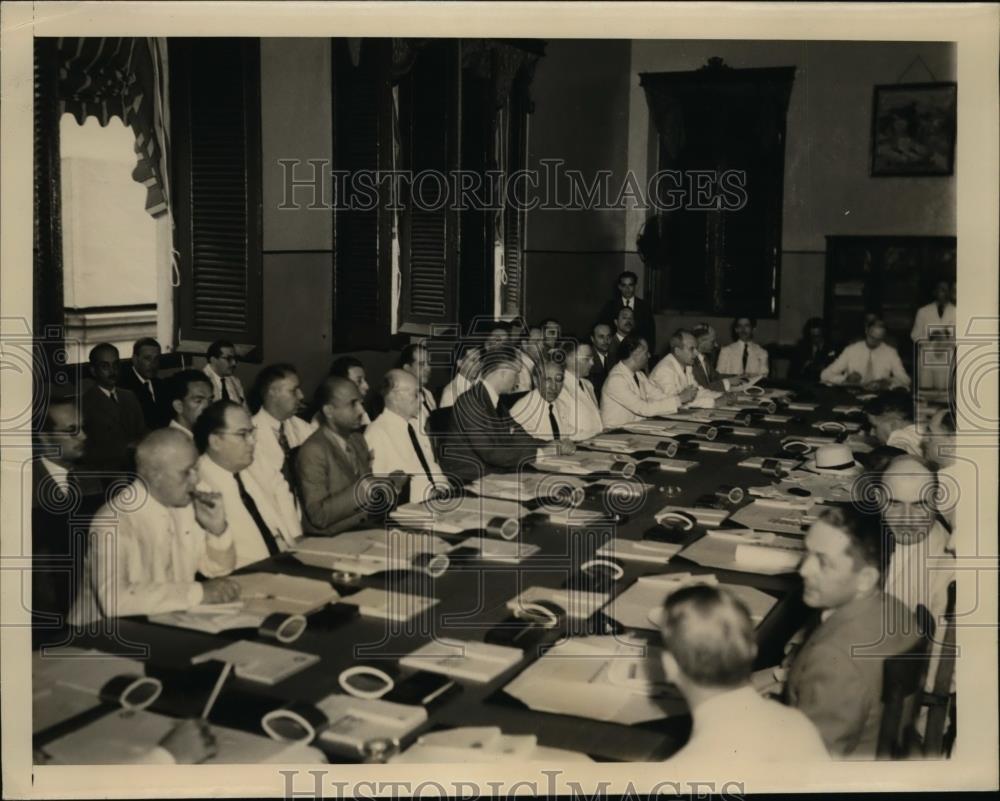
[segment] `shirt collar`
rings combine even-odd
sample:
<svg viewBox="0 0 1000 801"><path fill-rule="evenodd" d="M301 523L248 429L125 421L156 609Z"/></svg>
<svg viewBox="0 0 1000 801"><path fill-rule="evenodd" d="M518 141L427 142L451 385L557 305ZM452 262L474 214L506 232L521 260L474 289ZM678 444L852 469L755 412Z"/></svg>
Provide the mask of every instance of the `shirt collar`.
<svg viewBox="0 0 1000 801"><path fill-rule="evenodd" d="M410 424L410 420L408 420L397 412L386 407L383 411L382 415L386 417L386 422L391 425L401 428L405 428Z"/></svg>
<svg viewBox="0 0 1000 801"><path fill-rule="evenodd" d="M217 464L207 452L200 457L198 465L199 467L199 474L207 474L213 478L230 482L235 483L234 474Z"/></svg>
<svg viewBox="0 0 1000 801"><path fill-rule="evenodd" d="M193 438L193 433L175 419L172 419L168 427L180 430L189 436Z"/></svg>
<svg viewBox="0 0 1000 801"><path fill-rule="evenodd" d="M64 482L68 478L69 469L53 461L47 457L42 457L41 460L43 464L50 474L59 481Z"/></svg>
<svg viewBox="0 0 1000 801"><path fill-rule="evenodd" d="M140 375L135 368L134 365L131 365L131 369L139 383L144 386L150 383L150 380Z"/></svg>
<svg viewBox="0 0 1000 801"><path fill-rule="evenodd" d="M486 381L481 381L481 383L488 395L493 405L494 409L498 408L499 400L499 395L493 387Z"/></svg>
<svg viewBox="0 0 1000 801"><path fill-rule="evenodd" d="M273 417L262 405L254 419L259 428L265 426L272 431L276 431L281 428L282 422Z"/></svg>
<svg viewBox="0 0 1000 801"><path fill-rule="evenodd" d="M117 387L110 389L106 389L105 387L98 385L98 389L99 388L103 394L104 393L106 397L111 398L115 395L117 395Z"/></svg>

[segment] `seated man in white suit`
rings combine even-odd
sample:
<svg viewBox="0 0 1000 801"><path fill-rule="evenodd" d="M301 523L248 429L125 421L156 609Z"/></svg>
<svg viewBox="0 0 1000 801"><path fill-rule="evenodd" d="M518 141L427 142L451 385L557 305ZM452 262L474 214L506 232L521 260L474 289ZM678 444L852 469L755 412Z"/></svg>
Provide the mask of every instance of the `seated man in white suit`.
<svg viewBox="0 0 1000 801"><path fill-rule="evenodd" d="M767 376L769 372L768 352L752 340L757 323L756 318L743 316L734 319L731 331L734 341L720 350L717 365L717 372L724 376L738 376L742 377Z"/></svg>
<svg viewBox="0 0 1000 801"><path fill-rule="evenodd" d="M602 432L604 427L601 417L598 396L589 377L594 364L594 349L590 342L586 340L569 339L565 345L565 370L563 384L563 391L571 400L575 426L571 437L577 441L586 440Z"/></svg>
<svg viewBox="0 0 1000 801"><path fill-rule="evenodd" d="M516 402L511 411L511 416L529 434L537 439L548 441L564 439L577 440L577 428L576 411L573 405L573 399L564 389L564 379L565 371L562 363L545 356L541 362L539 370L540 386L532 390Z"/></svg>
<svg viewBox="0 0 1000 801"><path fill-rule="evenodd" d="M677 398L665 395L643 372L648 364L649 356L648 347L644 339L630 335L621 340L618 350L619 360L609 373L602 390L601 413L605 428L615 428L650 417L676 413L678 409Z"/></svg>
<svg viewBox="0 0 1000 801"><path fill-rule="evenodd" d="M198 605L232 602L240 596L236 582L222 578L236 567L236 553L225 506L220 496L198 491L197 452L189 437L179 431L165 427L148 434L139 444L136 451L137 479L97 513L89 531L89 545L83 579L69 619L72 625L82 626L104 618L182 611ZM205 581L196 581L197 573L209 578Z"/></svg>
<svg viewBox="0 0 1000 801"><path fill-rule="evenodd" d="M479 379L481 352L475 344L466 342L460 346L457 356L456 366L457 370L453 379L444 387L441 397L440 407L445 408L453 406L459 397L474 386Z"/></svg>
<svg viewBox="0 0 1000 801"><path fill-rule="evenodd" d="M217 401L205 409L194 424L194 441L202 455L197 463L201 479L222 496L236 550L236 566L240 567L262 560L286 550L294 543L294 532L285 530L287 525L275 506L270 491L260 485L249 468L253 461L257 431L246 409L232 402Z"/></svg>
<svg viewBox="0 0 1000 801"><path fill-rule="evenodd" d="M269 492L272 503L282 519L282 529L293 541L302 535L301 511L297 497L297 484L294 474L294 452L316 429L316 424L299 418L296 413L304 407L304 398L296 368L290 364L281 363L267 366L258 374L253 394L260 398L261 407L252 419L256 432L256 443L253 454L253 461L248 469L260 487Z"/></svg>
<svg viewBox="0 0 1000 801"><path fill-rule="evenodd" d="M834 361L821 372L820 377L822 382L834 384L859 385L874 391L899 387L909 388L911 383L896 349L885 342L886 330L884 322L876 316L867 322L865 338L846 347Z"/></svg>
<svg viewBox="0 0 1000 801"><path fill-rule="evenodd" d="M436 460L431 442L419 422L420 394L417 378L403 369L393 369L386 374L383 386L384 410L365 430L364 438L372 454L372 475L389 475L398 471L410 476L410 500L415 503L427 499L435 493L448 490L448 482Z"/></svg>
<svg viewBox="0 0 1000 801"><path fill-rule="evenodd" d="M650 376L651 381L667 396L676 398L679 407L690 406L696 408L714 408L716 398L722 397L723 393L709 390L699 386L693 374L693 365L697 355L697 340L693 333L685 329L679 329L670 337L671 352L656 365Z"/></svg>
<svg viewBox="0 0 1000 801"><path fill-rule="evenodd" d="M429 363L427 349L423 344L417 343L404 346L397 362L396 367L410 373L416 378L420 392L419 401L419 417L423 430L427 431L427 422L432 412L438 408L434 395L429 386L432 369Z"/></svg>

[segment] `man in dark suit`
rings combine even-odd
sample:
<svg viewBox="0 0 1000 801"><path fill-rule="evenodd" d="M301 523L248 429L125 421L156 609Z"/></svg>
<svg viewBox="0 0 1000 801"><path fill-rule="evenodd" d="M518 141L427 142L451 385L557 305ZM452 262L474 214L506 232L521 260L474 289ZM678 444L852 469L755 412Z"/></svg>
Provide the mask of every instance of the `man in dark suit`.
<svg viewBox="0 0 1000 801"><path fill-rule="evenodd" d="M142 409L146 428L151 430L169 425L172 416L167 397L168 392L163 381L157 376L161 351L159 343L154 339L146 337L138 340L133 344L131 363L123 368L118 383L119 387L131 391L136 397Z"/></svg>
<svg viewBox="0 0 1000 801"><path fill-rule="evenodd" d="M594 359L593 366L588 376L593 385L597 397L601 397L601 388L605 379L613 364L610 349L612 334L612 329L609 324L601 322L594 326L591 333L590 340L593 347L593 355Z"/></svg>
<svg viewBox="0 0 1000 801"><path fill-rule="evenodd" d="M573 453L576 447L572 441L560 439L550 443L535 439L526 433L500 402L501 396L512 392L522 365L514 349L504 346L482 354L480 382L459 397L455 404L448 434L442 441L440 463L444 470L466 481L494 471L515 469L523 463L540 455Z"/></svg>
<svg viewBox="0 0 1000 801"><path fill-rule="evenodd" d="M82 395L83 425L88 441L84 459L88 468L107 473L106 480L110 480L131 468L135 446L146 432L142 409L134 394L117 386L119 370L119 354L117 348L108 343L100 343L92 349L89 356L90 372L96 384Z"/></svg>
<svg viewBox="0 0 1000 801"><path fill-rule="evenodd" d="M874 759L882 713L884 658L910 650L918 641L915 616L894 596L882 592L882 573L885 563L886 538L881 517L849 504L828 507L805 535L805 556L799 568L803 581L803 600L807 605L825 612L821 622L810 634L787 670L786 701L806 714L818 728L832 756L856 759Z"/></svg>
<svg viewBox="0 0 1000 801"><path fill-rule="evenodd" d="M359 388L349 379L331 375L318 389L319 427L299 448L296 462L303 507L303 529L306 534L330 535L361 526L369 516L390 511L407 480L406 476L400 472L376 479L371 475L372 455L361 432L365 413Z"/></svg>
<svg viewBox="0 0 1000 801"><path fill-rule="evenodd" d="M621 308L630 308L634 311L635 325L635 332L647 341L652 352L656 349L655 320L649 303L643 299L635 295L638 277L633 271L625 271L620 274L618 282L618 292L614 298L606 303L600 315L599 322L606 322L612 324Z"/></svg>
<svg viewBox="0 0 1000 801"><path fill-rule="evenodd" d="M87 438L82 429L78 398L71 396L49 400L41 430L36 435L35 458L32 462L32 485L33 609L34 613L67 615L75 590L72 579L81 576L84 542L73 540L73 529L86 528L103 499L99 482L79 473L77 468L85 452ZM36 618L35 625L56 624L56 619Z"/></svg>
<svg viewBox="0 0 1000 801"><path fill-rule="evenodd" d="M730 379L722 377L716 369L716 361L718 349L718 344L715 329L710 325L703 323L691 330L697 341L697 352L692 368L693 375L697 383L704 388L718 392L726 392L735 387L740 383L737 379Z"/></svg>

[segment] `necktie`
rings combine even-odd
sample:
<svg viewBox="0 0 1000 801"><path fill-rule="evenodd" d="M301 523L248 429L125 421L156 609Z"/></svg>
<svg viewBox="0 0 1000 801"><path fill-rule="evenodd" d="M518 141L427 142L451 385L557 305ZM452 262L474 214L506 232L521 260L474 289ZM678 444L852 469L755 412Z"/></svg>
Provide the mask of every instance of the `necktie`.
<svg viewBox="0 0 1000 801"><path fill-rule="evenodd" d="M270 555L273 556L279 553L280 549L274 536L261 515L255 502L247 491L239 473L235 473L234 476L238 487L241 500L246 508L257 527L267 548Z"/></svg>
<svg viewBox="0 0 1000 801"><path fill-rule="evenodd" d="M113 403L118 404L119 400L117 394L115 390L111 390L109 394L109 397Z"/></svg>
<svg viewBox="0 0 1000 801"><path fill-rule="evenodd" d="M874 372L873 367L873 351L869 347L868 352L868 357L864 374L863 373L862 383L868 383L872 381Z"/></svg>
<svg viewBox="0 0 1000 801"><path fill-rule="evenodd" d="M407 428L410 440L415 451L421 466L429 482L433 485L434 481L428 462L419 441L415 430L411 423L407 422Z"/></svg>
<svg viewBox="0 0 1000 801"><path fill-rule="evenodd" d="M151 399L155 402L156 399L152 384L150 380L146 380L145 383L146 388Z"/></svg>
<svg viewBox="0 0 1000 801"><path fill-rule="evenodd" d="M745 373L747 369L749 350L749 343L744 341L744 348L742 356L742 371Z"/></svg>
<svg viewBox="0 0 1000 801"><path fill-rule="evenodd" d="M554 403L550 402L548 405L549 409L548 413L549 415L549 419L554 439L558 441L561 437L561 433L555 413L554 408Z"/></svg>
<svg viewBox="0 0 1000 801"><path fill-rule="evenodd" d="M280 422L276 432L277 440L283 452L283 462L281 468L281 472L293 493L295 493L295 483L293 477L291 459L291 454L292 450L284 429L283 423Z"/></svg>
<svg viewBox="0 0 1000 801"><path fill-rule="evenodd" d="M224 377L221 381L221 400L231 401L231 397L229 393L226 381Z"/></svg>

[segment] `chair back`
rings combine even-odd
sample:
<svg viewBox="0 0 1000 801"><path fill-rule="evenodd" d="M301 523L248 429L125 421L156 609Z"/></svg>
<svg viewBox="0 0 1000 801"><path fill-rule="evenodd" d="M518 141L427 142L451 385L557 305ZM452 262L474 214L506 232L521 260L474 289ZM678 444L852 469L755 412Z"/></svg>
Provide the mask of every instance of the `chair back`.
<svg viewBox="0 0 1000 801"><path fill-rule="evenodd" d="M934 622L927 609L920 605L917 609L917 619L919 639L909 650L886 658L883 665L882 713L876 753L878 759L901 759L910 756L914 742L914 724L920 708L920 698L926 678L930 660L930 648L933 638Z"/></svg>

